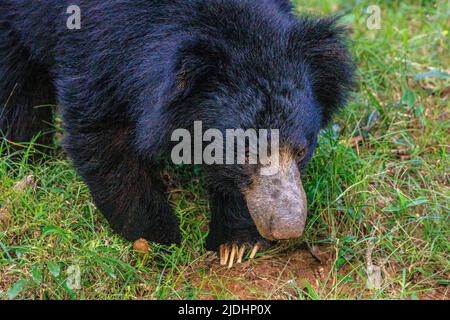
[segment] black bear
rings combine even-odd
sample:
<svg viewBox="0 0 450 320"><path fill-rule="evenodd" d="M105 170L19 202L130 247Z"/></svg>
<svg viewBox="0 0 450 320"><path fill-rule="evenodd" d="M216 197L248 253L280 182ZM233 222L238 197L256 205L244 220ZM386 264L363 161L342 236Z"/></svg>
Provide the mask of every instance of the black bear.
<svg viewBox="0 0 450 320"><path fill-rule="evenodd" d="M64 148L88 187L97 206L117 232L130 241L142 238L164 244L180 243L179 223L167 200L166 188L161 178L164 160L172 148L171 133L178 128L192 130L194 121L201 121L204 127L218 130L260 128L280 129L280 172L271 176L260 175L261 164L205 165L203 171L211 205L211 220L206 249L221 250L223 260L241 258L246 245L254 245L262 241L284 240L301 236L306 220L306 199L300 176L315 150L319 130L326 126L334 112L344 105L352 84L354 65L348 52L345 28L338 25L335 18L300 17L293 14L289 0L76 0L66 1L56 0L38 1L0 0L0 129L4 138L11 141L26 142L39 134L38 144L45 144L53 141L49 128L53 116L51 108L41 106L55 104L59 106L65 132ZM68 21L78 14L78 26L70 27Z"/></svg>

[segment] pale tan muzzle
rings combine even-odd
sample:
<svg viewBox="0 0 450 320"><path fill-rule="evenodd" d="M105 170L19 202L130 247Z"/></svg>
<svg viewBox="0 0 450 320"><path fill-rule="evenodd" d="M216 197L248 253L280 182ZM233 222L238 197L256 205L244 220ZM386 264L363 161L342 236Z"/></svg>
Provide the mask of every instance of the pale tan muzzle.
<svg viewBox="0 0 450 320"><path fill-rule="evenodd" d="M255 223L260 234L265 238L271 240L286 240L300 237L303 233L305 226L307 215L307 201L305 192L303 188L299 170L294 160L288 154L281 154L280 159L279 169L276 174L269 176L260 175L253 177L253 183L244 193L250 214Z"/></svg>

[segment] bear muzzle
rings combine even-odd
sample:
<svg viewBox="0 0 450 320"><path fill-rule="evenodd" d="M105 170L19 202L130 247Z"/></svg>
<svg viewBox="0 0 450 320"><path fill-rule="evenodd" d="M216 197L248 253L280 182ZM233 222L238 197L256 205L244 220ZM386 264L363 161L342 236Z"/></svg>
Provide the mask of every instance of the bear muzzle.
<svg viewBox="0 0 450 320"><path fill-rule="evenodd" d="M286 157L281 159L278 172L276 174L268 176L260 175L253 177L253 183L244 193L248 208L251 216L261 236L269 240L286 240L301 237L304 231L307 215L307 201L305 192L302 184L299 170L294 160Z"/></svg>

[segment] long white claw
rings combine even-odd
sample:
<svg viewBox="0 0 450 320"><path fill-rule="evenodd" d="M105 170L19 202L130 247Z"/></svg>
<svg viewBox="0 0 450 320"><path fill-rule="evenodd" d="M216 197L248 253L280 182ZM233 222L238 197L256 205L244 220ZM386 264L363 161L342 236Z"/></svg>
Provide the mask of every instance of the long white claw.
<svg viewBox="0 0 450 320"><path fill-rule="evenodd" d="M229 245L225 245L224 258L224 265L227 265L229 259L230 253L230 249Z"/></svg>
<svg viewBox="0 0 450 320"><path fill-rule="evenodd" d="M246 246L244 245L242 245L239 250L237 258L237 263L242 263L242 260L245 252Z"/></svg>
<svg viewBox="0 0 450 320"><path fill-rule="evenodd" d="M236 244L233 244L232 246L229 262L228 267L229 269L233 267L234 261L235 256L238 250L238 248Z"/></svg>
<svg viewBox="0 0 450 320"><path fill-rule="evenodd" d="M220 246L220 263L223 267L224 266L227 264L229 252L228 250L228 246L225 244Z"/></svg>
<svg viewBox="0 0 450 320"><path fill-rule="evenodd" d="M255 258L256 255L259 249L259 244L257 244L259 243L255 244L252 250L249 258L250 260Z"/></svg>
<svg viewBox="0 0 450 320"><path fill-rule="evenodd" d="M244 244L240 246L236 244L224 244L219 247L220 265L222 266L226 266L231 269L235 263L238 264L242 263L247 247L248 246ZM256 243L252 248L251 252L249 256L249 260L254 259L259 251L262 247L262 243Z"/></svg>

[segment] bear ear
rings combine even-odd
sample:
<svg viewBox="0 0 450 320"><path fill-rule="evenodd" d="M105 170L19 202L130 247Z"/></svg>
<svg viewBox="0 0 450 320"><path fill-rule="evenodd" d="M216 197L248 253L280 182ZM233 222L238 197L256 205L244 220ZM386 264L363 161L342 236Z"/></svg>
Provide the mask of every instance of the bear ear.
<svg viewBox="0 0 450 320"><path fill-rule="evenodd" d="M195 91L196 89L201 88L198 92L203 92L216 83L225 68L229 63L229 59L224 47L219 43L213 40L207 39L196 39L194 40L189 40L183 43L177 54L176 62L174 66L175 82L175 96L178 98L185 98Z"/></svg>
<svg viewBox="0 0 450 320"><path fill-rule="evenodd" d="M348 38L349 30L345 27L341 26L337 24L338 17L324 18L315 18L306 17L298 19L290 34L288 42L289 44L288 51L295 60L301 57L308 67L308 73L311 80L313 93L319 104L321 106L323 119L322 127L326 126L335 112L346 103L349 93L354 86L354 75L355 67L354 62L348 50Z"/></svg>
<svg viewBox="0 0 450 320"><path fill-rule="evenodd" d="M224 73L222 72L228 63L228 57L224 48L220 43L207 39L197 39L184 41L176 51L175 56L171 59L172 63L167 65L166 75L163 81L162 88L158 103L154 108L146 109L145 113L138 122L138 134L139 138L137 144L139 149L143 154L152 155L157 154L161 148L165 147L170 139L170 135L173 130L177 128L184 127L177 119L182 118L177 114L168 111L176 106L186 98L191 95L200 95L210 90L211 87L216 85Z"/></svg>
<svg viewBox="0 0 450 320"><path fill-rule="evenodd" d="M284 12L287 13L291 13L293 9L293 6L290 0L273 0L278 7Z"/></svg>

